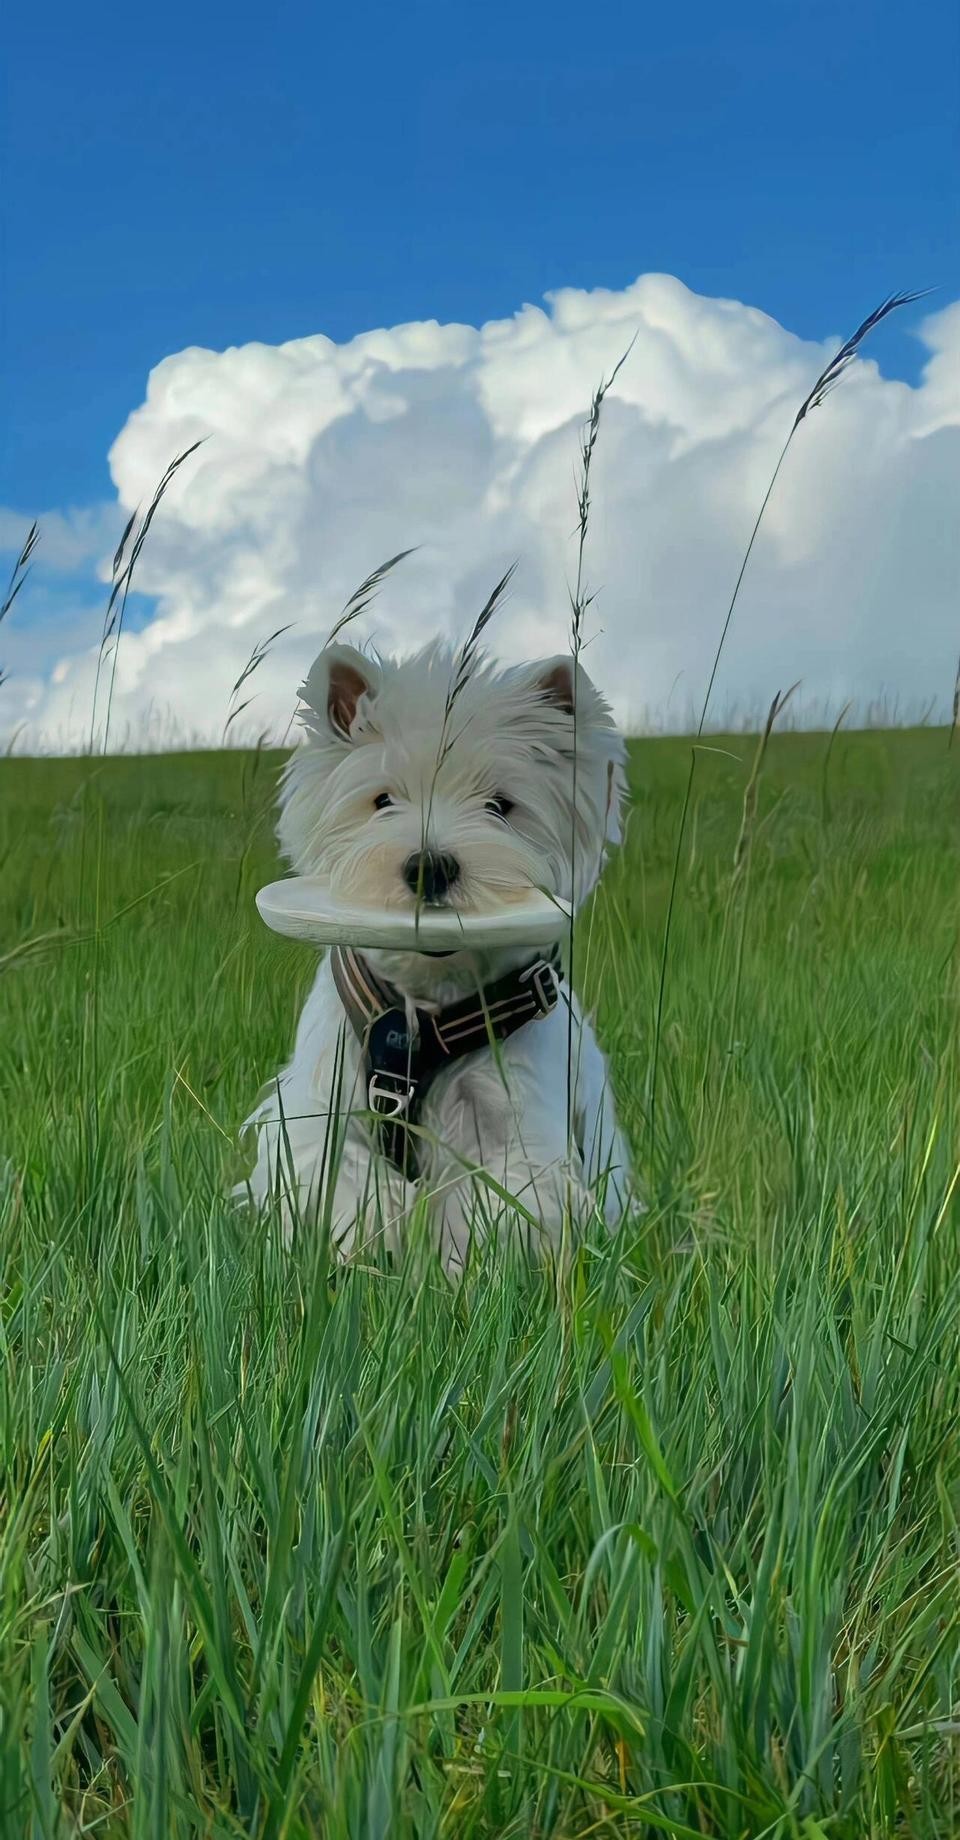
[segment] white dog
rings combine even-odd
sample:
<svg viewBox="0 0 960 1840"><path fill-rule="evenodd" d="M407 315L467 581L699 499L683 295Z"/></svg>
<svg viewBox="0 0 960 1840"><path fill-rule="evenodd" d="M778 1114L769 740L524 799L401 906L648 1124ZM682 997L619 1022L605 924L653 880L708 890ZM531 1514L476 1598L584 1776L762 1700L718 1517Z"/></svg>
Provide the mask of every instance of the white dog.
<svg viewBox="0 0 960 1840"><path fill-rule="evenodd" d="M603 1056L548 947L447 954L336 951L324 958L300 1019L293 1056L247 1123L258 1132L258 1161L243 1194L280 1200L287 1231L304 1218L324 1218L343 1257L382 1236L395 1247L417 1194L426 1194L443 1263L450 1272L464 1267L472 1237L509 1228L525 1237L539 1232L555 1252L565 1226L600 1206L610 1227L620 1221L629 1187L628 1154L617 1125ZM581 905L599 877L606 844L618 841L624 749L605 701L569 657L502 671L478 661L450 705L459 659L438 644L407 660L372 660L348 646L331 645L318 656L300 693L307 739L285 766L278 835L295 872L321 875L350 902L415 911L418 903L483 912L535 887Z"/></svg>

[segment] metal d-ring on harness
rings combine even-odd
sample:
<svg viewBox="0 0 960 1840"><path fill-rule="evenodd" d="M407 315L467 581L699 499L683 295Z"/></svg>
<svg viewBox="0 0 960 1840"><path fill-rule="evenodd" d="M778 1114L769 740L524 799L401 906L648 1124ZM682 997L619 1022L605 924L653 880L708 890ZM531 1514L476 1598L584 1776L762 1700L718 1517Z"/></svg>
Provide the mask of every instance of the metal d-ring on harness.
<svg viewBox="0 0 960 1840"><path fill-rule="evenodd" d="M424 1098L438 1072L452 1061L496 1041L502 1041L533 1020L550 1015L560 999L560 958L556 951L435 1013L417 1007L411 1021L400 993L374 973L365 959L350 947L333 947L330 966L340 999L362 1048L368 1106L377 1119L381 1150L410 1181L417 1178L416 1138L407 1127L418 1123Z"/></svg>

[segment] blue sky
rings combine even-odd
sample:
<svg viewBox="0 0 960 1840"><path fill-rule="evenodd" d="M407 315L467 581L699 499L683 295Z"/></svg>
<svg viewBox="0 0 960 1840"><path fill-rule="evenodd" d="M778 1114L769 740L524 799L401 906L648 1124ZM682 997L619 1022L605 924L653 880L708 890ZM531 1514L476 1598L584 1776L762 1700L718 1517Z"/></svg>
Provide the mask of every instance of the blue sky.
<svg viewBox="0 0 960 1840"><path fill-rule="evenodd" d="M936 287L934 306L960 300L960 14L954 0L930 0L920 14L882 0L666 5L427 4L227 9L169 0L160 12L51 1L45 9L17 7L6 23L0 341L0 550L9 558L34 514L44 527L32 584L3 630L0 667L35 679L23 707L40 708L56 662L95 643L105 593L96 571L122 523L107 457L159 361L191 347L276 346L322 332L342 346L366 330L434 320L482 326L562 288L625 293L638 276L674 276L696 295L747 303L806 341L842 336L892 288ZM214 566L186 592L180 564L130 603L131 628L207 594L212 618L239 627L213 589ZM925 357L917 310L886 326L870 348L885 377L919 384ZM913 404L925 432L943 411L950 356L941 356L935 401ZM150 474L133 464L127 506L149 489L171 453L159 447ZM264 609L297 597L281 568L261 598ZM674 366L690 330L688 309L673 302ZM589 401L594 347L587 340L579 389ZM474 465L465 433L450 464ZM783 367L770 352L769 402ZM473 407L446 407L469 428ZM930 592L942 623L945 587ZM407 363L393 334L391 365ZM681 364L699 369L696 342ZM431 429L405 462L416 466Z"/></svg>
<svg viewBox="0 0 960 1840"><path fill-rule="evenodd" d="M219 7L168 2L160 11L53 4L13 9L7 24L2 503L22 511L100 500L109 493L106 453L159 358L186 346L281 340L321 330L340 341L365 328L427 317L481 323L561 285L621 287L643 271L669 271L695 290L753 302L805 336L843 332L890 287L938 285L950 299L960 292L958 125L960 14L951 0L931 0L920 15L877 1L672 6L535 4ZM880 353L885 368L912 376L919 359L907 330L887 334Z"/></svg>

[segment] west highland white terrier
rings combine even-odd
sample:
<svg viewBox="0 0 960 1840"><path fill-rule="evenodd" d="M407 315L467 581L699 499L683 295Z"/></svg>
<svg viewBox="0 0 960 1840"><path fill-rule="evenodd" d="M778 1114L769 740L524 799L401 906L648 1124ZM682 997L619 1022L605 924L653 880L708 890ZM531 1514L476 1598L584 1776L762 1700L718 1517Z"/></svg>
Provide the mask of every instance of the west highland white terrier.
<svg viewBox="0 0 960 1840"><path fill-rule="evenodd" d="M557 1253L565 1228L601 1215L612 1229L621 1219L630 1184L628 1153L617 1124L604 1058L577 1001L562 983L555 947L450 952L333 950L324 957L300 1019L293 1055L246 1124L257 1130L258 1162L242 1191L259 1203L278 1200L288 1236L299 1222L324 1220L342 1257L382 1239L396 1250L417 1195L426 1194L441 1261L451 1274L464 1268L472 1240L507 1230ZM459 657L438 643L405 660L372 659L346 645L330 644L316 659L300 692L306 739L284 767L278 834L284 855L297 874L323 876L337 899L411 913L421 904L481 914L538 888L580 907L598 879L607 845L619 841L625 750L608 707L582 669L566 657L504 670L478 659L450 699Z"/></svg>

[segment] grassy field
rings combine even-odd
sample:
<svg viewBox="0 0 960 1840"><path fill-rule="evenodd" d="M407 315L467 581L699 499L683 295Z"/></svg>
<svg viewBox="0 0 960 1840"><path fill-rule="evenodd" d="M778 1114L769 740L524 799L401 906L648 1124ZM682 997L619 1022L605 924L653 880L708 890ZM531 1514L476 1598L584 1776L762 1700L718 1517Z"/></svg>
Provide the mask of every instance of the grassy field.
<svg viewBox="0 0 960 1840"><path fill-rule="evenodd" d="M555 1283L491 1261L456 1292L383 1265L329 1275L312 1243L286 1257L222 1204L238 1120L287 1045L312 954L265 933L251 898L274 868L269 813L278 757L231 754L95 761L0 761L0 1462L0 1834L326 1840L492 1836L954 1836L960 1827L960 1344L959 753L937 732L774 736L742 821L757 743L737 738L700 755L678 886L653 1120L649 1100L661 943L690 745L670 739L633 746L630 838L581 934L580 956L650 1205Z"/></svg>

